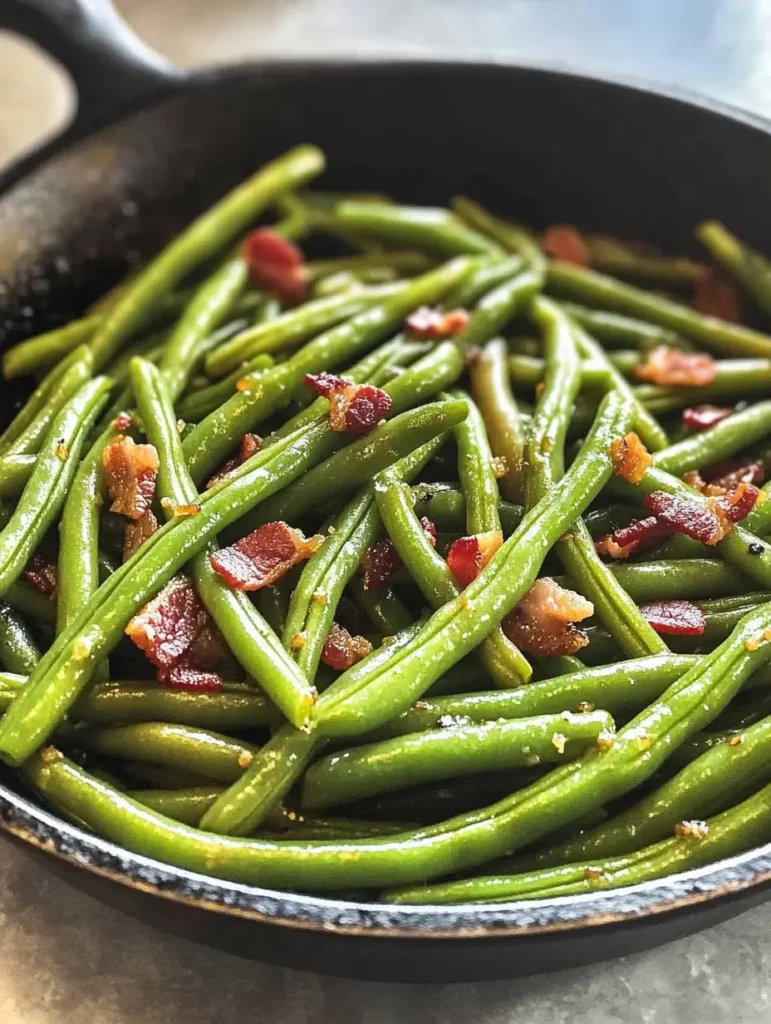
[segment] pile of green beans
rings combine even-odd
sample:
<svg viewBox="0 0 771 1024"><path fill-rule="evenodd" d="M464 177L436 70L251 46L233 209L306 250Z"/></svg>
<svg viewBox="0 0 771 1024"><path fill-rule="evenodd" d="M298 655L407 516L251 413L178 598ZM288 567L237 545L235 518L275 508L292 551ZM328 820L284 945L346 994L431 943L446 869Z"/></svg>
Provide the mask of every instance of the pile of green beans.
<svg viewBox="0 0 771 1024"><path fill-rule="evenodd" d="M373 901L453 903L546 898L628 885L712 862L771 839L771 487L718 544L706 545L678 534L614 561L595 547L597 539L646 516L645 497L660 490L706 509L711 499L695 486L752 463L771 469L771 337L761 329L771 310L771 263L714 220L697 227L705 261L648 251L596 235L584 238L587 266L547 257L533 231L460 196L447 208L402 205L385 197L305 191L326 163L315 146L300 146L257 171L79 318L8 349L1 362L5 379L36 378L0 435L0 755L59 813L111 841L171 864L234 881L314 893L360 887ZM169 677L124 636L133 618L181 575L197 594L196 621L213 646L205 665L192 645ZM217 569L230 545L278 522L320 538L302 561L253 594L235 588ZM119 565L127 519L108 511L116 484L103 454L125 434L157 455L147 530ZM726 276L747 296L760 328L704 315L687 298L714 274ZM243 243L255 228L269 229L307 299L288 305ZM703 382L651 383L644 368L664 347L676 362L710 368ZM360 433L340 423L339 401L385 402L383 416ZM650 456L635 475L618 465L618 448L633 431ZM316 397L305 378L323 373L345 376L343 398ZM726 404L723 419L700 431L682 409ZM564 591L589 612L573 623L558 597ZM645 606L663 603L674 617L674 634ZM250 458L239 455L244 434L264 434ZM678 605L687 601L691 635L678 635ZM551 594L534 614L527 596ZM677 288L677 301L646 288Z"/></svg>

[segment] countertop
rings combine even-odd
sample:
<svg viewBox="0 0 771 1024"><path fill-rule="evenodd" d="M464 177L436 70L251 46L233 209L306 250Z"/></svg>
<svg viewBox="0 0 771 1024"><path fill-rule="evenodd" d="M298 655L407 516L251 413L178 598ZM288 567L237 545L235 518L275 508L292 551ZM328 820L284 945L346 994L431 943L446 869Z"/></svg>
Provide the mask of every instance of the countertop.
<svg viewBox="0 0 771 1024"><path fill-rule="evenodd" d="M14 845L0 841L0 1022L8 1024L241 1024L254 1021L269 1024L470 1024L726 1024L758 1024L771 1018L771 904L704 933L651 952L583 970L483 985L393 985L343 981L262 966L174 939L100 905L32 866ZM771 0L372 0L120 0L120 9L148 42L182 66L275 54L385 51L511 53L527 61L542 60L682 85L771 115ZM0 163L54 129L66 115L70 96L64 78L27 45L0 34Z"/></svg>

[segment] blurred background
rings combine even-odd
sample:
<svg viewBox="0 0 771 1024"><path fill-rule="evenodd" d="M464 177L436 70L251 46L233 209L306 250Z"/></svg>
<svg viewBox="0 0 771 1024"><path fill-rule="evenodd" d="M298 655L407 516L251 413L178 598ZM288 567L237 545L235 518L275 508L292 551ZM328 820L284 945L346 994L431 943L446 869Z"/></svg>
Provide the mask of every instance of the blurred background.
<svg viewBox="0 0 771 1024"><path fill-rule="evenodd" d="M118 8L147 42L179 65L186 66L297 53L431 52L481 55L514 54L521 60L566 63L596 71L655 79L702 91L771 115L771 0L216 0L118 0ZM28 45L0 32L0 162L4 162L50 132L66 118L71 99L67 83L61 73Z"/></svg>

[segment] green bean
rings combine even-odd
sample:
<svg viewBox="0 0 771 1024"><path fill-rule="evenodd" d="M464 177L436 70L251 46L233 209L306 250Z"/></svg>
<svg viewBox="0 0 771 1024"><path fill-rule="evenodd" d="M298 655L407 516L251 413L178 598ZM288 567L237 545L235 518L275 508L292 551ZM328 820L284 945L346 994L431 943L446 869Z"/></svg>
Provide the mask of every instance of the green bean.
<svg viewBox="0 0 771 1024"><path fill-rule="evenodd" d="M503 474L497 479L502 496L512 502L521 501L524 494L523 471L523 455L525 436L522 421L509 384L506 346L504 341L499 338L489 342L471 362L469 370L472 395L482 415L493 455L502 462Z"/></svg>
<svg viewBox="0 0 771 1024"><path fill-rule="evenodd" d="M704 316L690 308L668 299L637 288L583 267L557 261L549 263L547 275L547 287L559 295L641 318L677 331L692 340L720 354L770 357L771 353L771 338L749 328L712 317Z"/></svg>
<svg viewBox="0 0 771 1024"><path fill-rule="evenodd" d="M699 469L735 454L750 445L767 437L771 432L771 400L757 403L724 419L706 431L694 434L654 454L654 462L657 467L678 476L690 470Z"/></svg>
<svg viewBox="0 0 771 1024"><path fill-rule="evenodd" d="M576 325L575 331L576 345L579 353L585 361L590 359L604 368L606 372L606 388L614 387L632 401L635 412L634 425L636 431L649 451L656 452L667 447L669 442L665 431L635 394L623 375L597 342L583 329Z"/></svg>
<svg viewBox="0 0 771 1024"><path fill-rule="evenodd" d="M151 789L129 790L126 796L168 818L192 826L196 825L202 816L222 792L222 786L212 784L176 789Z"/></svg>
<svg viewBox="0 0 771 1024"><path fill-rule="evenodd" d="M5 602L30 620L47 626L56 624L56 603L51 596L40 591L25 580L20 578L10 584L2 598Z"/></svg>
<svg viewBox="0 0 771 1024"><path fill-rule="evenodd" d="M424 253L408 250L406 251L378 251L337 258L311 261L305 265L310 279L315 282L346 270L357 276L364 272L374 270L387 269L402 273L422 273L431 268L431 261Z"/></svg>
<svg viewBox="0 0 771 1024"><path fill-rule="evenodd" d="M632 885L688 870L734 855L767 841L770 833L771 784L734 807L707 821L703 835L683 835L661 841L638 852L599 860L587 860L555 868L547 868L515 875L496 874L400 891L385 898L396 903L426 902L439 903L509 901L513 899L539 899L587 893Z"/></svg>
<svg viewBox="0 0 771 1024"><path fill-rule="evenodd" d="M192 771L218 782L229 783L235 781L252 762L257 749L252 745L215 732L187 725L151 722L120 725L87 727L71 731L66 742L84 751L137 761L143 761L185 771Z"/></svg>
<svg viewBox="0 0 771 1024"><path fill-rule="evenodd" d="M465 530L465 498L462 492L447 485L442 485L440 489L432 489L434 485L419 485L413 489L413 496L416 502L416 511L420 515L425 515L434 522L439 530L460 534ZM498 504L499 515L504 535L509 536L520 523L524 513L522 506L500 500Z"/></svg>
<svg viewBox="0 0 771 1024"><path fill-rule="evenodd" d="M708 267L686 257L673 257L654 253L640 252L613 238L591 235L583 237L590 255L591 266L604 273L660 286L673 288L693 285L706 278Z"/></svg>
<svg viewBox="0 0 771 1024"><path fill-rule="evenodd" d="M661 696L664 690L696 663L696 656L660 654L577 671L510 690L483 691L431 698L423 697L410 709L380 727L370 739L385 739L441 727L523 718L536 715L555 715L565 711L578 711L582 706L601 707L614 715L636 712Z"/></svg>
<svg viewBox="0 0 771 1024"><path fill-rule="evenodd" d="M584 670L585 666L580 659L572 655L556 655L552 656L539 656L536 661L537 678L547 678L560 677Z"/></svg>
<svg viewBox="0 0 771 1024"><path fill-rule="evenodd" d="M370 202L342 201L334 207L334 218L341 227L379 239L384 239L390 243L403 244L445 255L469 253L474 254L496 254L501 250L482 235L468 228L448 210L428 207L411 207Z"/></svg>
<svg viewBox="0 0 771 1024"><path fill-rule="evenodd" d="M248 280L248 268L244 259L237 255L224 263L198 286L190 303L182 315L165 346L159 367L167 382L172 400L176 400L183 390L192 369L201 353L202 345L210 335L222 325Z"/></svg>
<svg viewBox="0 0 771 1024"><path fill-rule="evenodd" d="M635 602L644 602L654 600L688 599L712 596L716 597L746 593L748 585L746 577L729 565L717 559L696 558L684 560L673 560L659 559L648 562L611 564L610 568L619 583Z"/></svg>
<svg viewBox="0 0 771 1024"><path fill-rule="evenodd" d="M713 258L734 278L743 286L760 309L767 314L771 314L771 270L767 261L761 254L734 236L723 224L713 220L704 222L696 229L696 237L707 249Z"/></svg>
<svg viewBox="0 0 771 1024"><path fill-rule="evenodd" d="M284 651L270 627L259 614L245 593L229 588L213 567L210 559L217 545L210 543L192 559L192 572L201 600L214 619L233 653L247 672L260 683L264 690L290 720L299 726L305 723L316 693ZM146 432L159 453L159 493L173 502L174 506L196 504L197 497L194 485L186 469L170 395L160 372L149 363L138 358L132 362L132 380ZM174 515L170 508L166 514Z"/></svg>
<svg viewBox="0 0 771 1024"><path fill-rule="evenodd" d="M661 345L673 348L690 349L692 345L675 332L656 324L600 309L595 309L567 301L562 301L560 305L571 318L591 335L601 341L605 347L638 347L644 352Z"/></svg>
<svg viewBox="0 0 771 1024"><path fill-rule="evenodd" d="M180 283L182 279L229 243L231 239L245 229L278 194L305 181L323 170L324 160L320 151L313 146L300 146L267 165L232 191L180 233L136 278L105 317L89 341L97 369L109 361L127 338L156 306L161 298Z"/></svg>
<svg viewBox="0 0 771 1024"><path fill-rule="evenodd" d="M445 297L445 307L471 308L487 293L508 281L522 270L525 264L521 256L510 256L502 258L495 258L483 261L465 280Z"/></svg>
<svg viewBox="0 0 771 1024"><path fill-rule="evenodd" d="M240 369L216 383L199 389L186 395L176 406L179 416L187 422L197 422L210 414L236 392L238 382L245 377L258 374L273 367L274 359L266 353L253 357Z"/></svg>
<svg viewBox="0 0 771 1024"><path fill-rule="evenodd" d="M40 659L40 652L34 640L24 622L11 607L0 601L0 663L5 671L11 673L27 674L31 672Z"/></svg>
<svg viewBox="0 0 771 1024"><path fill-rule="evenodd" d="M404 736L333 753L315 762L304 775L301 801L303 808L323 810L415 784L470 774L571 760L604 734L612 735L615 727L610 714L601 711L582 714L565 713L474 725L455 725Z"/></svg>
<svg viewBox="0 0 771 1024"><path fill-rule="evenodd" d="M59 513L76 470L84 440L109 391L109 381L102 377L86 383L67 403L54 418L44 441L33 472L9 521L0 534L0 594L4 594L10 584L18 577L27 561Z"/></svg>
<svg viewBox="0 0 771 1024"><path fill-rule="evenodd" d="M37 463L37 455L17 455L15 456L0 456L0 498L17 497L22 493Z"/></svg>
<svg viewBox="0 0 771 1024"><path fill-rule="evenodd" d="M513 276L482 296L473 311L467 327L455 336L454 341L460 350L465 351L484 344L497 334L516 313L523 309L540 287L541 279L534 270L528 269Z"/></svg>
<svg viewBox="0 0 771 1024"><path fill-rule="evenodd" d="M546 268L546 259L537 242L529 232L520 226L496 218L481 206L466 197L458 196L453 198L451 206L455 213L468 224L500 245L505 251L520 254L529 266L542 277Z"/></svg>
<svg viewBox="0 0 771 1024"><path fill-rule="evenodd" d="M764 359L727 359L717 361L715 368L715 379L711 384L695 387L681 387L673 388L647 384L637 386L634 391L648 409L658 415L708 401L721 400L737 401L754 395L765 396L771 391L771 361Z"/></svg>
<svg viewBox="0 0 771 1024"><path fill-rule="evenodd" d="M375 629L385 637L394 636L413 625L414 617L398 595L389 587L378 589L369 589L365 587L361 577L353 577L349 584L349 589L357 604L369 619Z"/></svg>
<svg viewBox="0 0 771 1024"><path fill-rule="evenodd" d="M256 324L243 331L210 353L206 358L206 372L210 377L217 378L243 367L244 362L259 354L276 352L297 347L301 343L315 337L322 332L334 327L365 311L395 292L393 284L384 288L360 289L352 294L334 295L317 299L285 312L271 321Z"/></svg>
<svg viewBox="0 0 771 1024"><path fill-rule="evenodd" d="M68 360L68 367L53 384L47 394L45 406L29 424L5 449L5 459L17 456L37 454L55 417L65 405L91 377L92 359L87 348L81 347Z"/></svg>
<svg viewBox="0 0 771 1024"><path fill-rule="evenodd" d="M263 374L254 390L240 391L199 424L186 438L183 446L194 481L198 482L219 465L243 435L252 430L269 415L285 406L302 383L306 374L335 368L345 359L363 352L396 327L412 309L424 303L434 301L468 272L469 260L460 258L408 283L396 294L314 339L286 362Z"/></svg>

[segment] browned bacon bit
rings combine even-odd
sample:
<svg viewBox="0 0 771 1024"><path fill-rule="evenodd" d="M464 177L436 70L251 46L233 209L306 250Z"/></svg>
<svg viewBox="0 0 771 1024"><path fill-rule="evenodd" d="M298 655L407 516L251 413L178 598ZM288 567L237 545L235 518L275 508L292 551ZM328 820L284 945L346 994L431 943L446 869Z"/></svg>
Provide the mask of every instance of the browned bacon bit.
<svg viewBox="0 0 771 1024"><path fill-rule="evenodd" d="M748 516L757 502L760 492L757 488L750 484L742 483L732 490L718 496L707 497L707 507L716 514L720 521L724 536L729 532L732 525L739 522Z"/></svg>
<svg viewBox="0 0 771 1024"><path fill-rule="evenodd" d="M733 407L727 406L717 406L708 404L685 408L682 414L682 423L688 429L695 432L707 430L734 413Z"/></svg>
<svg viewBox="0 0 771 1024"><path fill-rule="evenodd" d="M271 586L295 565L311 556L322 545L323 537L319 535L307 539L301 531L279 521L265 524L232 546L218 550L210 558L211 566L233 589L251 591Z"/></svg>
<svg viewBox="0 0 771 1024"><path fill-rule="evenodd" d="M125 526L123 550L123 561L127 561L149 537L153 535L158 529L158 523L152 511L148 512L138 520L129 521Z"/></svg>
<svg viewBox="0 0 771 1024"><path fill-rule="evenodd" d="M709 833L709 827L707 822L699 820L685 820L675 824L674 828L674 832L677 837L698 840L706 838Z"/></svg>
<svg viewBox="0 0 771 1024"><path fill-rule="evenodd" d="M695 285L693 297L693 307L699 312L706 316L716 317L731 322L738 323L741 319L741 307L739 293L732 283L728 282L712 268Z"/></svg>
<svg viewBox="0 0 771 1024"><path fill-rule="evenodd" d="M662 600L641 605L640 609L644 617L658 633L676 635L700 635L704 632L706 621L703 613L697 606L688 601L682 600Z"/></svg>
<svg viewBox="0 0 771 1024"><path fill-rule="evenodd" d="M102 460L108 492L113 500L111 511L122 514L134 520L140 519L149 510L155 488L159 462L157 450L151 444L136 444L130 436L119 435L103 449Z"/></svg>
<svg viewBox="0 0 771 1024"><path fill-rule="evenodd" d="M453 543L449 550L447 557L447 564L459 585L464 588L468 586L488 563L497 550L501 547L503 540L502 530L494 530L479 534L460 538Z"/></svg>
<svg viewBox="0 0 771 1024"><path fill-rule="evenodd" d="M591 262L589 250L583 238L576 228L570 225L551 225L542 235L540 241L541 247L546 254L555 259L583 266L589 266Z"/></svg>
<svg viewBox="0 0 771 1024"><path fill-rule="evenodd" d="M424 306L419 308L407 317L406 325L410 332L417 337L432 340L442 340L458 334L468 326L470 315L466 309L458 308L446 312L430 307Z"/></svg>
<svg viewBox="0 0 771 1024"><path fill-rule="evenodd" d="M595 610L593 604L577 593L563 588L552 579L546 577L537 580L508 617L504 620L503 629L511 641L524 652L533 655L572 655L587 645L589 641L585 634L575 628L574 623L591 616Z"/></svg>
<svg viewBox="0 0 771 1024"><path fill-rule="evenodd" d="M306 298L308 288L309 278L302 251L294 244L283 238L270 228L259 228L251 233L246 239L242 248L242 256L249 268L251 278L258 286L274 293L284 305L297 305Z"/></svg>
<svg viewBox="0 0 771 1024"><path fill-rule="evenodd" d="M436 547L437 533L435 524L427 517L424 516L420 518L420 523L423 531L432 547Z"/></svg>
<svg viewBox="0 0 771 1024"><path fill-rule="evenodd" d="M362 564L362 572L364 589L381 589L386 587L393 574L401 567L402 563L391 540L386 536L377 541L366 551Z"/></svg>
<svg viewBox="0 0 771 1024"><path fill-rule="evenodd" d="M55 593L57 585L57 567L55 562L43 554L34 554L28 561L24 570L24 577L41 593L49 595Z"/></svg>
<svg viewBox="0 0 771 1024"><path fill-rule="evenodd" d="M600 538L595 542L595 547L598 553L615 559L626 558L641 546L650 544L669 536L673 532L672 528L661 522L654 516L649 516L617 530L611 535Z"/></svg>
<svg viewBox="0 0 771 1024"><path fill-rule="evenodd" d="M667 525L674 532L678 532L707 544L713 544L722 538L720 522L716 513L708 507L687 499L661 491L654 491L644 497L644 506L655 515L659 521Z"/></svg>
<svg viewBox="0 0 771 1024"><path fill-rule="evenodd" d="M762 484L765 474L763 465L760 461L749 462L738 459L725 459L708 467L703 473L707 481L705 493L709 495L721 494L734 489L741 484Z"/></svg>
<svg viewBox="0 0 771 1024"><path fill-rule="evenodd" d="M262 445L262 438L258 435L252 433L248 433L243 436L239 455L227 461L219 472L212 476L207 483L206 488L210 489L227 477L237 468L259 451Z"/></svg>
<svg viewBox="0 0 771 1024"><path fill-rule="evenodd" d="M322 650L321 661L330 668L339 671L345 671L368 655L372 649L371 643L365 638L361 636L353 636L345 629L334 622L328 633Z"/></svg>
<svg viewBox="0 0 771 1024"><path fill-rule="evenodd" d="M632 484L639 483L643 478L648 468L653 464L653 460L643 443L635 432L630 432L623 438L615 440L611 443L610 454L614 475L620 476Z"/></svg>
<svg viewBox="0 0 771 1024"><path fill-rule="evenodd" d="M221 633L214 623L207 614L204 618L203 625L195 637L186 656L186 660L197 668L204 670L212 670L223 661L229 652Z"/></svg>
<svg viewBox="0 0 771 1024"><path fill-rule="evenodd" d="M307 374L304 382L317 394L328 399L330 403L329 420L332 431L347 432L359 437L372 430L389 412L392 402L390 396L383 390L372 385L356 384L346 378L323 372L319 374Z"/></svg>
<svg viewBox="0 0 771 1024"><path fill-rule="evenodd" d="M701 353L689 353L665 346L657 346L649 352L646 362L637 366L634 372L638 379L662 386L705 386L713 382L716 376L716 367L714 359L710 355Z"/></svg>
<svg viewBox="0 0 771 1024"><path fill-rule="evenodd" d="M130 412L121 410L112 422L112 426L115 430L123 432L129 429L133 424L133 418Z"/></svg>
<svg viewBox="0 0 771 1024"><path fill-rule="evenodd" d="M171 689L196 692L217 692L221 690L223 685L223 680L217 673L199 668L195 664L188 663L187 659L184 659L167 670L158 671L159 680Z"/></svg>
<svg viewBox="0 0 771 1024"><path fill-rule="evenodd" d="M180 575L175 577L146 605L133 617L126 628L126 633L140 649L144 651L151 662L159 668L169 668L187 654L206 623L206 614L193 584L187 577Z"/></svg>

